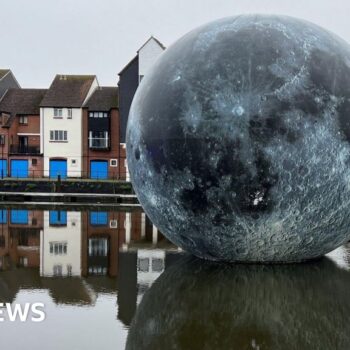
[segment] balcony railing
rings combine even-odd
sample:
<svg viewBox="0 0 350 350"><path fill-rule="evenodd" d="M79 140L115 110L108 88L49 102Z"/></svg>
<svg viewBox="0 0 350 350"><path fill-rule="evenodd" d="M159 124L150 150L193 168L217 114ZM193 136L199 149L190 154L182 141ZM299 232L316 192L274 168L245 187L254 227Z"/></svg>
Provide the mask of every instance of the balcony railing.
<svg viewBox="0 0 350 350"><path fill-rule="evenodd" d="M103 150L104 149L108 149L109 147L109 139L107 138L89 138L89 147L92 149L99 149Z"/></svg>
<svg viewBox="0 0 350 350"><path fill-rule="evenodd" d="M10 145L10 153L13 154L40 154L40 146L36 146L18 145Z"/></svg>

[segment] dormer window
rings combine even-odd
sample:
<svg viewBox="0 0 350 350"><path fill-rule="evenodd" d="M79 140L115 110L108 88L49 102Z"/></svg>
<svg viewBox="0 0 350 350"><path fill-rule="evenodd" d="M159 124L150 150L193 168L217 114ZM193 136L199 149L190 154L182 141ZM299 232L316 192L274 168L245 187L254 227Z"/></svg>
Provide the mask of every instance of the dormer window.
<svg viewBox="0 0 350 350"><path fill-rule="evenodd" d="M54 108L54 117L57 118L62 118L63 114L62 108Z"/></svg>
<svg viewBox="0 0 350 350"><path fill-rule="evenodd" d="M0 125L5 124L6 124L6 123L10 116L8 114L4 113L3 113L1 114L0 115Z"/></svg>

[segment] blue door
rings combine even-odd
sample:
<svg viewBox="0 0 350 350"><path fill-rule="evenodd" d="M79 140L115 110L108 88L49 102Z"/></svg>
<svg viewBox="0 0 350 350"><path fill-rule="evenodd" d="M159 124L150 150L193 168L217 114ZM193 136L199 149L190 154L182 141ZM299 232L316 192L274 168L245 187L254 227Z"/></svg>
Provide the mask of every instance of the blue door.
<svg viewBox="0 0 350 350"><path fill-rule="evenodd" d="M11 210L11 223L14 224L28 224L28 210Z"/></svg>
<svg viewBox="0 0 350 350"><path fill-rule="evenodd" d="M108 222L108 213L106 212L90 212L90 225L99 226L106 226Z"/></svg>
<svg viewBox="0 0 350 350"><path fill-rule="evenodd" d="M65 211L50 211L49 214L49 225L52 226L67 226L67 212Z"/></svg>
<svg viewBox="0 0 350 350"><path fill-rule="evenodd" d="M67 161L65 160L50 160L50 178L57 178L59 174L63 180L65 178L67 177Z"/></svg>
<svg viewBox="0 0 350 350"><path fill-rule="evenodd" d="M90 164L90 177L93 179L107 179L108 177L108 161L103 161L97 160L95 161L91 161Z"/></svg>
<svg viewBox="0 0 350 350"><path fill-rule="evenodd" d="M7 177L8 173L7 172L7 160L3 159L0 159L0 177Z"/></svg>
<svg viewBox="0 0 350 350"><path fill-rule="evenodd" d="M11 177L18 178L28 178L28 169L29 167L28 160L11 160Z"/></svg>
<svg viewBox="0 0 350 350"><path fill-rule="evenodd" d="M0 209L0 224L6 224L7 222L7 211L6 209L2 209L1 211Z"/></svg>

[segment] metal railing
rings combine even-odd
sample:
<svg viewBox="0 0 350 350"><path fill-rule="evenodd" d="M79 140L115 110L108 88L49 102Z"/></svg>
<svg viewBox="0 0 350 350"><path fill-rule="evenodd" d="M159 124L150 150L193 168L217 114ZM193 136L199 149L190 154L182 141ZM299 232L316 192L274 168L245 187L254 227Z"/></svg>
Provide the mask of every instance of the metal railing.
<svg viewBox="0 0 350 350"><path fill-rule="evenodd" d="M10 145L10 154L40 154L40 146L35 146L19 145L12 144L14 145Z"/></svg>
<svg viewBox="0 0 350 350"><path fill-rule="evenodd" d="M58 173L53 174L48 170L28 170L25 174L20 171L12 173L5 174L5 172L0 170L0 180L13 179L20 179L24 180L28 179L43 180L47 180L47 179L56 181L59 177L61 181L78 180L105 181L111 180L119 181L130 181L129 174L127 171L121 169L117 169L114 171L110 171L107 173L104 171L95 171L91 172L87 171L76 171L68 170L67 173Z"/></svg>

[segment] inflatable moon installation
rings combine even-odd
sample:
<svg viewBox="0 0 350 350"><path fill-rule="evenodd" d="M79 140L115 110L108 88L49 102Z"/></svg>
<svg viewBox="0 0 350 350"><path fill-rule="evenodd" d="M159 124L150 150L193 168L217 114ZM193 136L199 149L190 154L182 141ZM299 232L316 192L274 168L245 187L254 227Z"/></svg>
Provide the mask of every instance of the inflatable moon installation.
<svg viewBox="0 0 350 350"><path fill-rule="evenodd" d="M246 15L219 20L203 26L187 34L165 51L152 69L143 80L134 98L130 112L127 133L127 159L133 186L146 213L161 232L177 245L199 257L214 260L248 262L295 262L319 257L350 240L350 46L337 36L311 23L289 17Z"/></svg>

